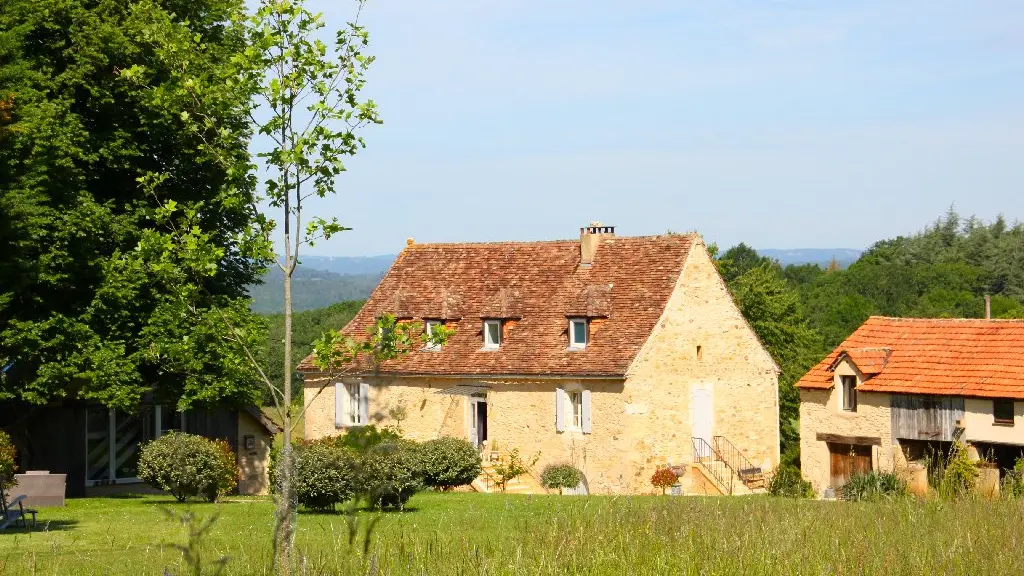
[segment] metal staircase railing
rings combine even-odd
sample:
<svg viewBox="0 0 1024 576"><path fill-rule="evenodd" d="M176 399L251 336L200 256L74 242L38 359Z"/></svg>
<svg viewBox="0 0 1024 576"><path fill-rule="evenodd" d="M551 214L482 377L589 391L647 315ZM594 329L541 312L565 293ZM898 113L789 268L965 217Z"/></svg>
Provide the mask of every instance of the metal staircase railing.
<svg viewBox="0 0 1024 576"><path fill-rule="evenodd" d="M717 435L712 438L712 447L714 451L736 474L741 481L749 488L753 488L752 484L763 484L765 480L762 468L753 464L735 445L724 436Z"/></svg>
<svg viewBox="0 0 1024 576"><path fill-rule="evenodd" d="M711 475L718 483L721 488L725 490L726 495L732 495L733 491L733 480L735 476L733 470L716 451L712 445L703 438L697 437L692 437L693 451L693 462L701 464Z"/></svg>

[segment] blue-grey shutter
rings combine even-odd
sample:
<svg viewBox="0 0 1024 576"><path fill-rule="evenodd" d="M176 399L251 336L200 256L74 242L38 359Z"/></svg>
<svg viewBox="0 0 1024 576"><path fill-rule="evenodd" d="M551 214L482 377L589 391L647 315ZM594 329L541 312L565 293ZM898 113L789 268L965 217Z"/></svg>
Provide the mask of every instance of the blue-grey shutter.
<svg viewBox="0 0 1024 576"><path fill-rule="evenodd" d="M359 407L360 425L368 425L369 385L364 382L359 382Z"/></svg>
<svg viewBox="0 0 1024 576"><path fill-rule="evenodd" d="M582 432L588 434L592 432L591 417L591 391L585 388L582 392L581 402L582 404Z"/></svg>
<svg viewBox="0 0 1024 576"><path fill-rule="evenodd" d="M566 393L561 387L555 389L556 395L556 406L555 404L556 416L555 421L556 431L561 432L565 430L565 399Z"/></svg>
<svg viewBox="0 0 1024 576"><path fill-rule="evenodd" d="M344 412L346 404L345 400L347 395L344 384L340 382L336 382L334 386L335 398L335 424L336 428L341 428L347 423L344 417Z"/></svg>

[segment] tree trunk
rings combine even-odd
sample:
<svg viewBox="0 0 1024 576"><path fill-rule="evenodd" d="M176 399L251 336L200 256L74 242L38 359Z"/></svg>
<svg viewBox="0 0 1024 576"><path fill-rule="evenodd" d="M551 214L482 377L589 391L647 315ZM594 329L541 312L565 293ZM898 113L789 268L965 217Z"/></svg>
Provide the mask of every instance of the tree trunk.
<svg viewBox="0 0 1024 576"><path fill-rule="evenodd" d="M291 410L292 406L292 374L291 370L292 356L292 285L293 263L298 254L289 254L289 241L288 220L286 217L285 226L284 317L284 364L282 420L283 426L283 445L279 470L280 479L279 494L277 502L278 532L279 573L286 575L292 574L292 557L294 538L295 500L292 481L293 467Z"/></svg>

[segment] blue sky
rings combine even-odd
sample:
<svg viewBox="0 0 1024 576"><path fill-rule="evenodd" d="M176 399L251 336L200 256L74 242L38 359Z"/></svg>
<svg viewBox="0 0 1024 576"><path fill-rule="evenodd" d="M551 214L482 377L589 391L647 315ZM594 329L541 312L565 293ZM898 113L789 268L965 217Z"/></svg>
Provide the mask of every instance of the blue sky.
<svg viewBox="0 0 1024 576"><path fill-rule="evenodd" d="M363 132L369 148L347 162L350 171L338 179L338 196L315 205L315 210L354 228L310 250L315 254L364 255L398 252L408 236L419 242L517 240L571 238L590 220L616 225L622 235L694 230L725 247L744 241L759 248L866 247L877 239L915 232L954 204L961 213L1024 220L1024 3L1017 1L703 1L372 0L363 13L376 59L365 93L379 104L384 123ZM352 2L315 0L309 6L325 13L329 29L337 29L354 13Z"/></svg>

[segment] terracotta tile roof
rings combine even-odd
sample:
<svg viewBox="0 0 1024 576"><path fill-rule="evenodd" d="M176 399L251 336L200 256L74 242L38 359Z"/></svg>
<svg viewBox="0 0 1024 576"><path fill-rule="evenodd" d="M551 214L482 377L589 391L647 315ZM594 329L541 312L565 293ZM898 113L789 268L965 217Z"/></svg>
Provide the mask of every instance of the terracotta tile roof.
<svg viewBox="0 0 1024 576"><path fill-rule="evenodd" d="M383 312L414 319L442 318L457 331L440 351L417 351L383 364L381 373L436 375L530 375L623 376L660 317L693 244L701 241L696 234L643 237L616 237L602 239L591 267L580 266L580 240L465 244L412 244L402 252L365 305L341 332L361 337ZM603 318L592 323L590 343L583 351L568 351L568 319L571 315ZM482 318L507 318L508 329L499 350L482 350ZM301 363L298 370L315 371L311 356Z"/></svg>
<svg viewBox="0 0 1024 576"><path fill-rule="evenodd" d="M1024 320L936 319L911 319L871 317L827 357L810 371L797 383L797 387L827 389L833 385L833 367L844 353L868 378L858 389L865 391L985 397L999 397L1024 399Z"/></svg>
<svg viewBox="0 0 1024 576"><path fill-rule="evenodd" d="M892 352L890 348L855 348L851 349L842 349L830 366L830 370L834 370L837 364L845 358L849 358L855 364L862 374L869 375L874 375L880 373L886 364Z"/></svg>

